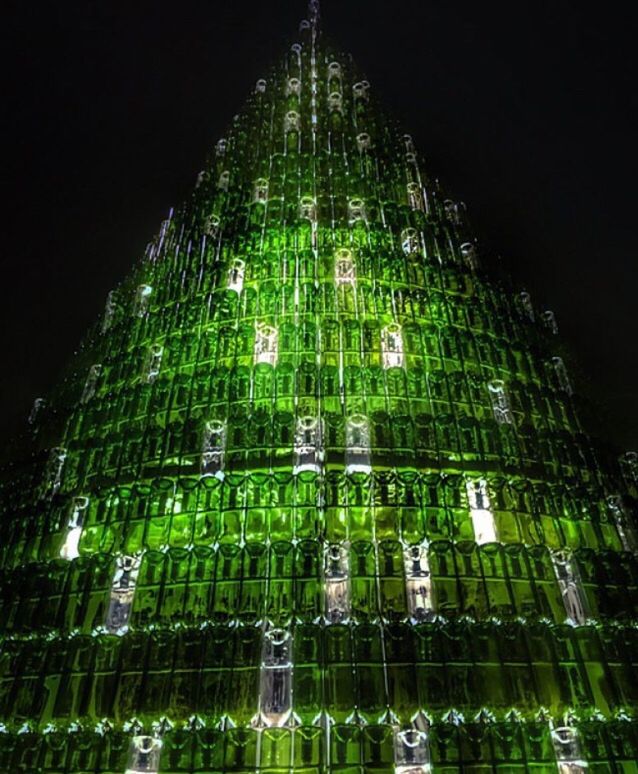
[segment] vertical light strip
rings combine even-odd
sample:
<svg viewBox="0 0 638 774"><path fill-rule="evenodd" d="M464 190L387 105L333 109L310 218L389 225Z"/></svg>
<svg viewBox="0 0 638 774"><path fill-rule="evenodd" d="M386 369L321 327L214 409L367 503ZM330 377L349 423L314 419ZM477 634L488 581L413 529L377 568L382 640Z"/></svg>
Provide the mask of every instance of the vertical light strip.
<svg viewBox="0 0 638 774"><path fill-rule="evenodd" d="M588 764L583 757L578 730L572 727L560 727L552 730L551 735L557 762L558 770L559 774L586 774L588 768Z"/></svg>
<svg viewBox="0 0 638 774"><path fill-rule="evenodd" d="M79 557L79 543L82 535L83 527L84 515L89 503L88 497L75 497L72 504L71 513L67 527L67 531L65 539L60 551L60 558L70 561Z"/></svg>
<svg viewBox="0 0 638 774"><path fill-rule="evenodd" d="M292 655L292 638L289 632L283 629L272 629L265 632L262 649L262 658L260 674L259 709L258 723L263 726L270 727L280 727L286 725L292 714L292 676L293 672Z"/></svg>
<svg viewBox="0 0 638 774"><path fill-rule="evenodd" d="M587 601L578 572L567 553L555 550L552 554L554 569L561 593L566 613L566 622L574 626L581 626L587 624L588 614L588 606Z"/></svg>
<svg viewBox="0 0 638 774"><path fill-rule="evenodd" d="M124 774L157 774L160 770L160 762L162 746L162 741L156 737L146 736L135 736L132 740L129 749L129 753L127 767Z"/></svg>
<svg viewBox="0 0 638 774"><path fill-rule="evenodd" d="M331 624L344 622L349 619L351 611L351 587L349 553L347 544L334 544L328 546L326 551L324 580L325 586L325 613L326 621Z"/></svg>
<svg viewBox="0 0 638 774"><path fill-rule="evenodd" d="M109 633L121 636L127 631L135 593L135 589L141 563L141 556L121 556L116 559L116 567L112 582L108 609L106 619L105 626Z"/></svg>
<svg viewBox="0 0 638 774"><path fill-rule="evenodd" d="M477 544L482 545L488 543L498 542L498 538L497 529L489 498L486 481L481 479L477 481L468 481L466 484L471 517L474 531L475 540Z"/></svg>
<svg viewBox="0 0 638 774"><path fill-rule="evenodd" d="M428 774L432 771L429 741L427 733L413 729L399 731L395 733L394 744L395 774Z"/></svg>
<svg viewBox="0 0 638 774"><path fill-rule="evenodd" d="M420 545L410 546L404 550L404 560L406 583L406 593L409 613L412 623L419 623L434 618L434 601L433 588L428 556L428 544L424 543Z"/></svg>

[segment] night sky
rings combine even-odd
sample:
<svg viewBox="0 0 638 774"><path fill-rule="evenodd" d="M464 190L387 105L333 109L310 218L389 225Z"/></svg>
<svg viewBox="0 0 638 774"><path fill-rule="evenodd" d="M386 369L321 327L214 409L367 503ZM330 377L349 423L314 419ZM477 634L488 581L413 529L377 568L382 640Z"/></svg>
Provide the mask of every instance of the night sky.
<svg viewBox="0 0 638 774"><path fill-rule="evenodd" d="M324 27L335 43L352 53L389 110L401 120L427 158L429 175L439 177L455 198L465 201L484 250L499 256L519 285L531 292L537 307L555 310L562 335L577 363L576 388L598 403L611 440L624 449L638 449L638 330L636 300L638 292L637 163L635 42L638 31L638 10L614 10L614 4L593 4L589 11L581 0L508 0L323 0ZM305 0L182 0L170 3L163 0L68 0L58 3L11 0L3 12L2 183L5 203L2 212L0 440L21 429L34 398L47 392L93 320L101 314L108 291L129 271L169 210L187 196L206 157L258 79L293 40L298 22L305 14Z"/></svg>

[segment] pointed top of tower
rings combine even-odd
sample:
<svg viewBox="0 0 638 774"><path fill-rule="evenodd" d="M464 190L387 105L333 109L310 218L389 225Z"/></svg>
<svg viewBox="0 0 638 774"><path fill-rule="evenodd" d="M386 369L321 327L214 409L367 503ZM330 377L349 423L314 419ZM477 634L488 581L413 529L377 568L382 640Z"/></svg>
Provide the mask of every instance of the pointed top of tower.
<svg viewBox="0 0 638 774"><path fill-rule="evenodd" d="M308 17L313 27L318 27L320 20L320 0L309 0L308 11Z"/></svg>

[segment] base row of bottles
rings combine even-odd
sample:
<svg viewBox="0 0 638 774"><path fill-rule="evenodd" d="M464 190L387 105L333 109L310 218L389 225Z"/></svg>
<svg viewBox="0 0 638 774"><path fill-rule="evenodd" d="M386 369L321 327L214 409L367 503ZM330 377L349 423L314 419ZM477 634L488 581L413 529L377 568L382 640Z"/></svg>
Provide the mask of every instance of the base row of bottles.
<svg viewBox="0 0 638 774"><path fill-rule="evenodd" d="M120 731L112 728L84 729L77 725L67 728L53 728L43 735L23 730L20 734L0 730L0 770L17 774L64 774L70 771L82 774L207 774L267 772L273 774L339 772L343 774L401 773L420 774L454 774L462 772L495 772L511 774L587 774L636 774L638 770L638 721L622 719L604 723L596 721L582 722L573 727L555 726L548 720L521 722L515 719L501 722L485 721L460 722L458 718L453 721L434 723L427 731L401 730L395 726L342 724L326 727L300 726L294 729L231 728L225 731L204 726L201 720L184 729L165 729L163 734L145 735L140 727Z"/></svg>

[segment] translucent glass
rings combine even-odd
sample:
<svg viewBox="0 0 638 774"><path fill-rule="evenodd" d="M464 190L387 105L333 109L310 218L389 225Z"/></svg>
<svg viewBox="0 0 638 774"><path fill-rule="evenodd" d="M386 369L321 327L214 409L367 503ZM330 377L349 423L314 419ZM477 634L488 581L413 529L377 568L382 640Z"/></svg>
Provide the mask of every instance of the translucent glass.
<svg viewBox="0 0 638 774"><path fill-rule="evenodd" d="M395 735L394 743L395 755L395 774L429 774L432 770L428 737L426 732L412 729L399 731Z"/></svg>
<svg viewBox="0 0 638 774"><path fill-rule="evenodd" d="M259 700L260 713L259 720L266 726L274 726L279 727L285 725L291 717L292 709L292 664L291 657L292 639L289 633L281 629L273 629L265 633L262 654Z"/></svg>
<svg viewBox="0 0 638 774"><path fill-rule="evenodd" d="M125 774L157 774L160 770L160 758L162 747L162 743L160 739L148 736L134 736L131 742L127 767Z"/></svg>

